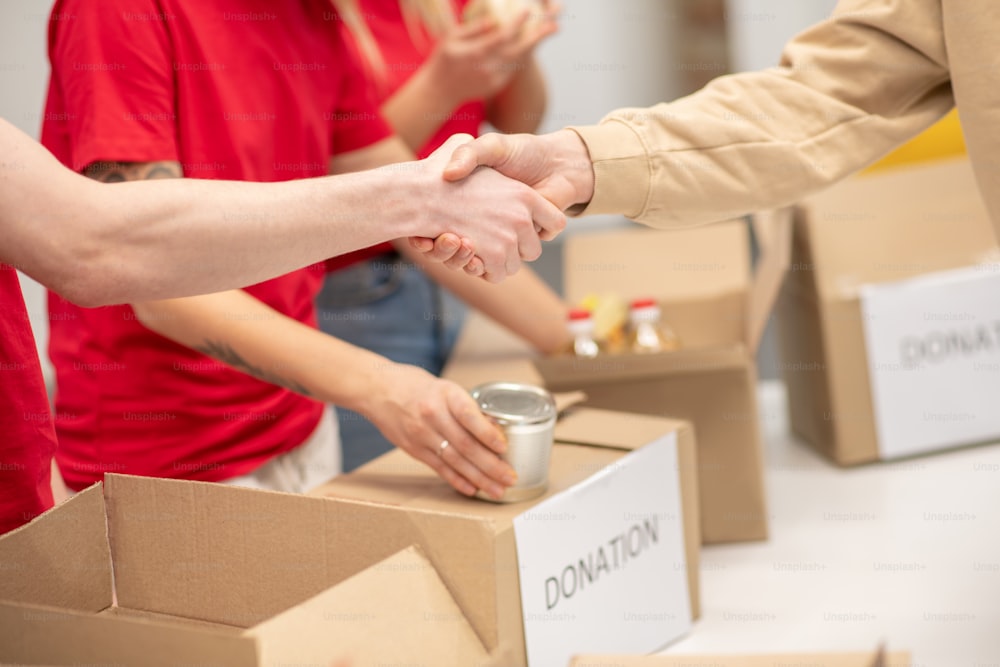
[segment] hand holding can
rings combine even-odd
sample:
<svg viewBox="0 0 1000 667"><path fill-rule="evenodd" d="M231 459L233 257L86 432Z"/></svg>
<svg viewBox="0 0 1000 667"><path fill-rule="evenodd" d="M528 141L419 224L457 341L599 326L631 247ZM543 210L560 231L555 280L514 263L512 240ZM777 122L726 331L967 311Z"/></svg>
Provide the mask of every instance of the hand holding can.
<svg viewBox="0 0 1000 667"><path fill-rule="evenodd" d="M507 440L507 450L501 457L516 471L518 480L515 485L508 488L499 500L490 497L480 491L476 495L481 499L505 503L522 501L542 495L548 487L548 476L557 412L555 402L551 394L543 389L526 384L503 382L482 384L470 392L484 414L491 418L504 430Z"/></svg>

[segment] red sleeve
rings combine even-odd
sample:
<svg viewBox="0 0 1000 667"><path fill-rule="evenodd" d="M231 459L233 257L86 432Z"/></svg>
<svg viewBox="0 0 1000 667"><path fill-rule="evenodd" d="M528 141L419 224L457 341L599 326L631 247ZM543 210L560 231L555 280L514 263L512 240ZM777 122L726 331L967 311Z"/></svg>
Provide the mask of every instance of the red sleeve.
<svg viewBox="0 0 1000 667"><path fill-rule="evenodd" d="M52 69L52 88L58 91L65 111L67 161L74 169L81 170L95 161L104 160L143 162L179 159L176 140L175 87L172 66L173 54L166 20L139 20L135 17L165 16L157 0L65 0L54 7L54 16L71 16L73 20L51 20L49 35L49 53Z"/></svg>
<svg viewBox="0 0 1000 667"><path fill-rule="evenodd" d="M373 87L366 74L355 49L351 46L349 37L341 32L338 41L338 63L342 64L342 74L337 98L338 106L331 115L333 125L331 134L332 138L331 155L348 152L365 147L392 136L394 131L380 113Z"/></svg>

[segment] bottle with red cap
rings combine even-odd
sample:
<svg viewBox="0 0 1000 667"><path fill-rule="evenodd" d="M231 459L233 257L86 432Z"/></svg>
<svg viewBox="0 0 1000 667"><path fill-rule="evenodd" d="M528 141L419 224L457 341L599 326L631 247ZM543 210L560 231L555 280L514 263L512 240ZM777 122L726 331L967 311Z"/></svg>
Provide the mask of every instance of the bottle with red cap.
<svg viewBox="0 0 1000 667"><path fill-rule="evenodd" d="M573 339L572 353L577 357L590 358L598 356L600 349L594 338L594 323L590 311L582 308L573 308L568 311L568 327Z"/></svg>
<svg viewBox="0 0 1000 667"><path fill-rule="evenodd" d="M656 300L650 298L634 299L630 305L629 319L630 323L629 350L635 353L651 353L678 350L681 346L680 339L672 329L661 321L661 310Z"/></svg>

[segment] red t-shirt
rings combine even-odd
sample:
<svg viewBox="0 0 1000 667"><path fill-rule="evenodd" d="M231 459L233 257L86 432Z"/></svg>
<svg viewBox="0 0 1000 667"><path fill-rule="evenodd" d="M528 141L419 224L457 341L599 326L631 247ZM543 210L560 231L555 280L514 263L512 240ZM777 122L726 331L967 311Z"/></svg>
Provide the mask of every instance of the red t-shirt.
<svg viewBox="0 0 1000 667"><path fill-rule="evenodd" d="M280 181L327 174L330 154L364 147L391 134L361 82L363 77L338 34L339 21L326 0L89 0L62 0L55 4L49 35L52 70L41 141L64 163L79 171L96 161L180 161L186 177L251 181ZM49 304L51 323L50 355L57 371L57 430L60 442L58 460L68 485L76 490L102 477L104 471L214 481L248 473L274 456L300 445L317 425L323 405L243 373L149 331L138 322L130 306L83 310L51 293ZM249 287L246 291L283 314L315 327L313 300L324 276L322 264ZM232 219L231 225L254 224L254 220Z"/></svg>
<svg viewBox="0 0 1000 667"><path fill-rule="evenodd" d="M403 17L399 0L359 0L360 9L381 52L386 66L381 85L370 79L371 92L380 105L408 81L431 54L434 44L430 37L416 44ZM417 152L419 159L431 154L453 134L464 133L478 136L485 117L485 100L473 100L455 109L449 117L443 119L439 128ZM391 244L385 243L332 258L327 261L327 271L332 272L357 262L391 250ZM460 0L457 4L457 16L461 15L462 10L469 0Z"/></svg>
<svg viewBox="0 0 1000 667"><path fill-rule="evenodd" d="M56 440L51 413L33 336L16 272L12 267L0 263L0 534L18 527L52 506L53 502L50 483L50 468Z"/></svg>

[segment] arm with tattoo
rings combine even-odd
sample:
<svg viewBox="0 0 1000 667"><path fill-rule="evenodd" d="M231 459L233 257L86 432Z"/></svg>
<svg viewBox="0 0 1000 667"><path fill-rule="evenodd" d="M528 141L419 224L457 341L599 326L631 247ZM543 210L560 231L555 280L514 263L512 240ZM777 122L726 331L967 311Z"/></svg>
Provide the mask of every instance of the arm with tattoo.
<svg viewBox="0 0 1000 667"><path fill-rule="evenodd" d="M179 178L183 176L180 163L173 161L158 161L145 163L119 162L97 162L92 164L84 170L84 175L95 180L106 183L114 183L130 181L172 178Z"/></svg>
<svg viewBox="0 0 1000 667"><path fill-rule="evenodd" d="M232 346L225 342L208 340L201 345L196 345L195 349L204 354L210 356L252 376L275 385L283 387L305 396L312 396L311 392L299 382L283 378L280 374L252 364L244 359Z"/></svg>

